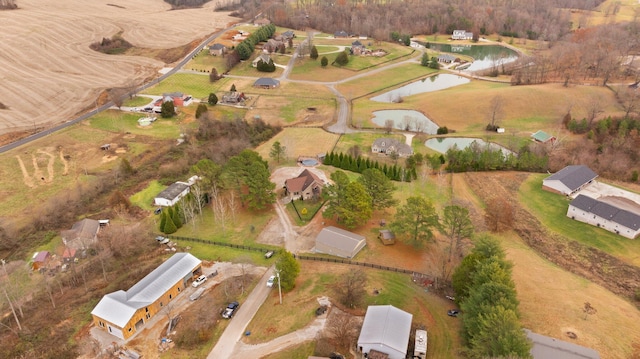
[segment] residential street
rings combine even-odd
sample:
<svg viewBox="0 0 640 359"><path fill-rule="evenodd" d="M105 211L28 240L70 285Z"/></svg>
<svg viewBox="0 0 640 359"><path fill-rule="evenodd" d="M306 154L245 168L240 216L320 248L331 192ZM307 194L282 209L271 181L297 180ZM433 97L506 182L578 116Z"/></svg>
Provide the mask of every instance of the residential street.
<svg viewBox="0 0 640 359"><path fill-rule="evenodd" d="M249 323L266 299L271 290L277 290L277 287L271 288L267 287L266 283L268 279L273 273L274 267L272 266L264 274L254 289L243 303L241 303L239 308L220 338L217 343L207 357L207 359L221 359L232 358L235 347L245 331Z"/></svg>

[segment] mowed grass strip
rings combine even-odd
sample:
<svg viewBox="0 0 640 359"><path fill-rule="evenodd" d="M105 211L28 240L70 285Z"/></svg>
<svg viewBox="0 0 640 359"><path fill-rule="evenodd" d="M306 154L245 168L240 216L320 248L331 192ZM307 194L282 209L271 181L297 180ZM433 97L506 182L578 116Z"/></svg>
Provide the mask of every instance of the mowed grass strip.
<svg viewBox="0 0 640 359"><path fill-rule="evenodd" d="M581 277L563 270L554 264L541 257L512 232L507 232L499 237L508 259L514 263L512 272L516 288L522 325L537 333L568 341L597 350L603 359L617 359L630 358L634 342L640 337L640 312L633 304L598 285L592 283ZM585 318L583 310L585 302L589 302L598 312ZM569 339L567 335L568 331L577 334L577 339Z"/></svg>
<svg viewBox="0 0 640 359"><path fill-rule="evenodd" d="M542 180L549 175L543 174L532 174L528 180L521 186L519 200L545 227L566 237L592 247L599 249L634 265L640 265L640 259L637 255L640 251L640 242L636 240L630 240L626 238L588 224L573 220L566 215L570 201L563 196L542 190Z"/></svg>
<svg viewBox="0 0 640 359"><path fill-rule="evenodd" d="M156 180L152 180L144 189L129 197L131 204L135 205L143 209L143 210L152 211L156 208L153 204L154 199L157 195L167 187L161 184Z"/></svg>
<svg viewBox="0 0 640 359"><path fill-rule="evenodd" d="M315 350L316 342L313 340L292 346L277 353L273 353L262 357L261 359L307 359L313 355Z"/></svg>

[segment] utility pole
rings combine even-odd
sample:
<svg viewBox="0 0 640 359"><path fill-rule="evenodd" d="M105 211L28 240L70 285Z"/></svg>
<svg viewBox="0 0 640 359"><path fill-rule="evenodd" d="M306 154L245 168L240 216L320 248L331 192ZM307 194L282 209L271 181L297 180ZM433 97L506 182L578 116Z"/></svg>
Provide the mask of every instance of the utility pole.
<svg viewBox="0 0 640 359"><path fill-rule="evenodd" d="M279 270L276 270L276 275L278 280L278 284L279 294L280 305L282 305L282 297L281 288L280 279Z"/></svg>

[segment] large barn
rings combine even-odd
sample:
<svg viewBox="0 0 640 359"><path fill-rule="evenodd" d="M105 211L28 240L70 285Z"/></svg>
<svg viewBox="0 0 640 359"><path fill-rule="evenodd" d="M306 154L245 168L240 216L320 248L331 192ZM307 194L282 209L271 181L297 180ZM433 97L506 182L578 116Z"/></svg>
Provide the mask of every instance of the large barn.
<svg viewBox="0 0 640 359"><path fill-rule="evenodd" d="M321 253L333 255L345 258L353 258L366 244L366 237L332 226L324 228L317 236L316 239L315 251Z"/></svg>
<svg viewBox="0 0 640 359"><path fill-rule="evenodd" d="M552 192L569 196L571 196L594 181L599 176L585 165L570 165L543 180L543 189Z"/></svg>
<svg viewBox="0 0 640 359"><path fill-rule="evenodd" d="M105 295L91 312L95 326L121 339L127 339L143 328L144 324L187 288L188 283L193 277L201 272L201 260L188 253L176 253L133 286L127 291L120 290Z"/></svg>
<svg viewBox="0 0 640 359"><path fill-rule="evenodd" d="M386 354L388 359L402 359L406 358L411 329L412 315L391 305L382 305L378 306L368 306L358 340L357 345L359 352L370 356L372 350L376 352Z"/></svg>
<svg viewBox="0 0 640 359"><path fill-rule="evenodd" d="M631 239L636 238L640 233L640 216L635 213L626 210L581 194L571 201L567 212L567 216L573 219L599 227Z"/></svg>

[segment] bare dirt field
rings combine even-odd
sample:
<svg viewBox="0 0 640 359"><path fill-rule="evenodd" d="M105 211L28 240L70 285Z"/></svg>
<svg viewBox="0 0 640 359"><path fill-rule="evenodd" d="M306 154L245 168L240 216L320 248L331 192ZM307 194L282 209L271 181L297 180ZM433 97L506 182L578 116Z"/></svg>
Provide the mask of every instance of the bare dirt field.
<svg viewBox="0 0 640 359"><path fill-rule="evenodd" d="M136 83L155 75L165 64L157 60L139 56L106 55L89 49L90 44L120 32L124 38L136 47L158 49L177 47L203 37L236 21L225 12L214 12L215 1L205 4L203 8L171 11L170 5L160 0L135 0L127 1L115 0L110 3L93 1L65 0L50 2L24 0L19 2L19 10L0 12L0 22L3 30L0 40L0 101L7 109L0 110L0 134L17 131L32 130L37 127L44 127L66 121L84 109L94 107L98 96L104 89Z"/></svg>

